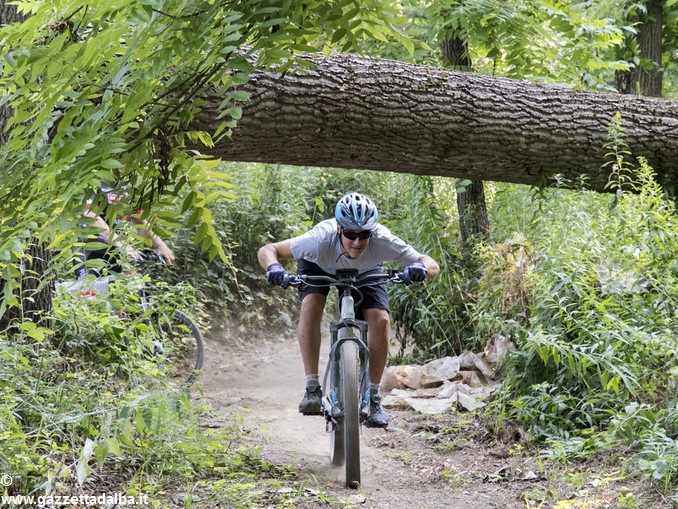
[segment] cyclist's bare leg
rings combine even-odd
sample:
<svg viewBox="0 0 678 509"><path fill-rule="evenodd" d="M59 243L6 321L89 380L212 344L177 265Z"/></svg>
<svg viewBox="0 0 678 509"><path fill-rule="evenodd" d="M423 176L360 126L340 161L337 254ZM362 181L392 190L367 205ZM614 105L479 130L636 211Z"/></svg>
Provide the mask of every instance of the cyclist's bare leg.
<svg viewBox="0 0 678 509"><path fill-rule="evenodd" d="M370 359L369 374L370 382L376 384L380 383L381 379L387 360L388 355L389 315L388 311L381 309L372 308L362 310L368 326L368 345L370 353Z"/></svg>
<svg viewBox="0 0 678 509"><path fill-rule="evenodd" d="M322 316L326 300L325 296L319 293L310 293L305 296L302 301L299 321L297 330L300 348L305 370L305 374L318 374L318 370L321 336L320 332Z"/></svg>

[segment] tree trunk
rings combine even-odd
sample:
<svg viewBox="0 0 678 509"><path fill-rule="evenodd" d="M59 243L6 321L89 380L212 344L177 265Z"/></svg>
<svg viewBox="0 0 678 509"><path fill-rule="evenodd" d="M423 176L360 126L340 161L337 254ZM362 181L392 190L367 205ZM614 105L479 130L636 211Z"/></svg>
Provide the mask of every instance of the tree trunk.
<svg viewBox="0 0 678 509"><path fill-rule="evenodd" d="M441 52L444 62L448 63L453 69L463 71L471 71L472 63L468 53L468 46L465 40L458 37L453 37L448 39L444 39L441 45Z"/></svg>
<svg viewBox="0 0 678 509"><path fill-rule="evenodd" d="M469 181L462 181L457 187L457 206L459 215L460 231L461 241L467 252L470 252L469 248L476 244L478 240L486 239L489 232L489 222L484 191L484 185L482 180L473 180Z"/></svg>
<svg viewBox="0 0 678 509"><path fill-rule="evenodd" d="M50 253L45 249L46 245L32 238L22 258L16 262L21 271L21 277L19 281L19 290L14 292L22 307L12 307L7 309L5 313L0 316L0 331L6 330L14 323L25 320L29 320L44 326L49 326L49 318L52 302L52 284L47 284L41 287L40 277L44 273L50 258ZM15 6L7 4L6 0L0 0L0 25L18 21L22 18L17 14ZM0 144L4 144L7 140L4 126L12 113L7 106L3 104L0 108ZM3 290L7 281L2 281Z"/></svg>
<svg viewBox="0 0 678 509"><path fill-rule="evenodd" d="M637 94L645 96L658 97L662 96L662 72L661 68L662 54L663 1L664 0L648 0L646 4L647 13L639 13L636 21L638 22L636 37L639 50L639 58L651 63L651 69L646 69L641 65L636 65L628 71L620 71L616 73L616 85L619 92L626 94Z"/></svg>
<svg viewBox="0 0 678 509"><path fill-rule="evenodd" d="M52 308L52 293L53 287L52 283L41 280L50 259L50 253L46 248L46 244L33 239L27 248L20 262L21 277L19 281L20 287L13 292L21 304L21 307L10 307L0 318L0 331L6 330L18 322L25 321L31 321L42 326L49 327L51 322L50 315Z"/></svg>
<svg viewBox="0 0 678 509"><path fill-rule="evenodd" d="M603 192L608 181L609 167L604 168L609 121L618 110L623 115L627 142L634 154L645 156L658 174L659 182L666 185L678 182L678 102L651 98L580 92L565 88L382 60L339 54L328 60L321 56L309 56L318 66L301 73L254 73L245 88L252 95L231 138L223 137L213 148L201 150L227 160L393 171L529 184L547 184L556 173L572 181L587 173L590 188ZM223 94L219 90L208 97L206 107L193 127L211 131L220 123L217 117Z"/></svg>
<svg viewBox="0 0 678 509"><path fill-rule="evenodd" d="M486 204L483 181L479 179L465 180L457 185L456 194L457 207L459 218L461 243L464 248L464 255L467 265L471 265L473 254L472 247L480 240L486 239L489 232L489 221ZM472 65L466 41L458 37L453 37L443 40L441 47L444 62L456 69L471 71Z"/></svg>
<svg viewBox="0 0 678 509"><path fill-rule="evenodd" d="M6 0L0 0L0 26L16 21L20 19L16 11L16 7L12 5L7 4ZM9 108L5 105L0 105L0 144L6 143L7 139L5 132L5 126L10 114Z"/></svg>

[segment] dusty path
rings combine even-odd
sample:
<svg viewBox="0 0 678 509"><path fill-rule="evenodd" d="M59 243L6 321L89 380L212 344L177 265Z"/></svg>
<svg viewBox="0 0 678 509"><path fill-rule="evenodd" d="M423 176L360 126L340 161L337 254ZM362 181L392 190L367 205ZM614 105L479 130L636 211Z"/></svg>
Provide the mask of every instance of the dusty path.
<svg viewBox="0 0 678 509"><path fill-rule="evenodd" d="M213 334L207 346L207 363L202 377L206 397L217 413L241 416L255 443L262 447L263 456L270 461L291 465L301 476L317 480L315 488L348 501L365 507L381 509L411 507L415 509L525 507L521 494L524 489L533 487L534 483L483 483L483 477L504 467L508 460L493 457L488 454L489 448L479 446L469 432L474 432L467 415L461 418L465 422L457 437L448 422L437 424L435 420L406 411L391 412L393 419L387 431L363 428L361 445L363 489L357 491L344 488L343 468L332 468L329 462L329 443L322 417L301 416L296 409L303 392L303 371L296 342L291 334L285 337L238 340L225 333L221 336ZM326 363L328 341L324 338L320 364Z"/></svg>

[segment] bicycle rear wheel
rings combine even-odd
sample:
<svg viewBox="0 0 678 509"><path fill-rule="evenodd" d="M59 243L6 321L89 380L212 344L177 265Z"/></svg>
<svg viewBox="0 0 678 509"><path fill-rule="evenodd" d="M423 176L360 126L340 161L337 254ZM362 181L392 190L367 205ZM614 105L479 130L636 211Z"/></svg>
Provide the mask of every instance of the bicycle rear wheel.
<svg viewBox="0 0 678 509"><path fill-rule="evenodd" d="M361 482L360 461L360 386L359 353L358 345L352 341L346 341L341 345L339 362L340 366L340 377L341 400L343 404L343 435L345 463L346 486L350 488L358 488Z"/></svg>
<svg viewBox="0 0 678 509"><path fill-rule="evenodd" d="M179 311L175 311L175 318L190 329L195 345L193 356L193 366L189 375L185 383L192 384L197 378L200 371L204 365L204 339L202 333L193 320L183 313Z"/></svg>

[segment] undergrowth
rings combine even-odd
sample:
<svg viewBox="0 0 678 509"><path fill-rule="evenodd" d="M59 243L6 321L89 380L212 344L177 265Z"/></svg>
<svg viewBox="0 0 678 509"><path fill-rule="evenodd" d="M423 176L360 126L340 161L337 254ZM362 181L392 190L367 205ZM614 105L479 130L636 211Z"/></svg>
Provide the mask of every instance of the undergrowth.
<svg viewBox="0 0 678 509"><path fill-rule="evenodd" d="M257 450L244 444L242 431L237 421L221 420L216 430L201 424L210 414L210 408L200 400L199 394L182 385L186 373L172 371L174 354L180 356L181 342L173 343L163 356L155 355L147 317L141 312L129 285L137 284L123 278L110 285L108 297L57 292L50 327L25 326L0 336L0 472L11 477L11 485L2 487L0 494L33 496L83 493L122 492L129 496L147 494L151 507L166 507L168 498L179 497L188 508L194 494L217 501L234 500L232 507L244 507L242 499L255 503L273 498L283 500L289 495L275 495L282 486L296 486L288 492L304 491L291 470L262 461ZM199 307L190 287L185 284L178 287L159 284L156 293L158 310L190 309L190 315L200 316Z"/></svg>
<svg viewBox="0 0 678 509"><path fill-rule="evenodd" d="M501 419L515 420L529 430L533 439L546 441L552 456L562 458L586 457L600 450L624 446L636 451L636 465L666 492L678 481L678 414L676 392L678 349L676 311L678 284L675 255L678 250L678 228L674 205L665 197L651 169L641 157L636 165L630 164L619 120L611 127L610 159L612 199L581 191L551 190L543 198L542 211L535 215L528 248L534 261L526 272L518 307L508 313L500 298L488 299L478 310L485 328L512 338L518 351L512 356L502 396L490 410ZM485 252L486 269L493 267L492 253ZM486 277L490 280L502 264L496 264Z"/></svg>

